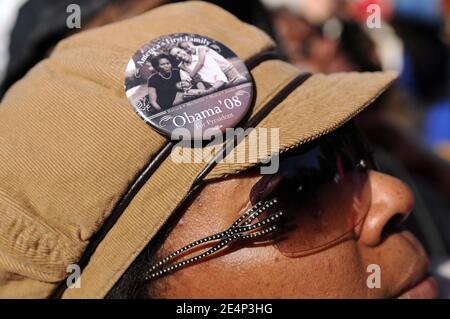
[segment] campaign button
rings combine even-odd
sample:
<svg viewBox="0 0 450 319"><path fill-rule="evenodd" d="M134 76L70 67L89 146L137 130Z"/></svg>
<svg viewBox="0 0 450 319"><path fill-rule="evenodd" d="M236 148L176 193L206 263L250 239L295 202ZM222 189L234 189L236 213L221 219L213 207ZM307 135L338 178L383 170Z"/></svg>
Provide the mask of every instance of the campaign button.
<svg viewBox="0 0 450 319"><path fill-rule="evenodd" d="M125 77L125 91L130 103L141 118L159 132L173 139L200 139L207 140L218 134L223 134L227 128L235 128L248 112L253 100L254 92L252 78L245 65L236 55L233 51L223 44L210 38L196 34L178 33L163 36L149 42L137 51L127 65Z"/></svg>

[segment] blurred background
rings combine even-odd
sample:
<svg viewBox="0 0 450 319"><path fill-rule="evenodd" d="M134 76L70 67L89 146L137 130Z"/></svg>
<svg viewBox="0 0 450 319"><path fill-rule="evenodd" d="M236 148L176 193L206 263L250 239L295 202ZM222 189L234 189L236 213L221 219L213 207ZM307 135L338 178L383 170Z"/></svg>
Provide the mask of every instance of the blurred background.
<svg viewBox="0 0 450 319"><path fill-rule="evenodd" d="M241 19L266 31L278 44L280 56L304 71L327 73L338 72L392 70L398 71L400 75L396 85L376 101L376 105L359 116L358 121L370 140L380 170L403 179L413 190L416 198L416 207L407 225L423 243L431 257L433 275L440 281L441 298L450 298L450 71L448 50L450 42L450 0L248 0L244 1L216 0L210 1L229 11ZM166 3L180 1L143 0L0 0L0 100L10 86L25 75L28 70L49 54L58 41L72 34L131 17ZM81 29L69 29L66 24L68 5L75 3L81 8Z"/></svg>

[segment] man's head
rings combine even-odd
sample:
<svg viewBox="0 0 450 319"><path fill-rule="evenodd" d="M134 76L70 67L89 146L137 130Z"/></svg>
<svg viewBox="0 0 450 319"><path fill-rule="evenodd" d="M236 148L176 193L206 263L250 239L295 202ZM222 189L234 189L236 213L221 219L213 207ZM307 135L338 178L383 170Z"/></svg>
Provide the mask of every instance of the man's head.
<svg viewBox="0 0 450 319"><path fill-rule="evenodd" d="M170 59L170 57L166 54L160 54L153 57L152 57L150 61L154 69L161 73L166 74L170 73L172 66Z"/></svg>
<svg viewBox="0 0 450 319"><path fill-rule="evenodd" d="M144 286L144 296L168 298L281 298L354 297L386 298L399 296L424 278L427 271L427 258L422 247L412 234L402 229L401 225L413 208L414 199L409 188L397 179L374 170L369 157L356 138L345 145L341 136L353 138L346 127L342 136L336 133L321 139L312 146L289 152L282 159L279 173L272 176L262 176L255 170L208 184L180 210L180 216L157 249L154 260L150 262L141 261L141 276L144 269L149 273L151 266L178 249L199 239L226 231L244 211L258 202L277 198L277 203L256 217L252 224L268 222L250 233L255 233L276 225L279 232L250 240L237 240L207 257L192 262L169 275L157 277ZM187 258L198 255L217 244L221 240L191 247L176 258L172 265ZM436 293L432 281L427 281L422 289L408 292L411 297L432 297ZM379 270L380 288L370 288L368 277L372 274L374 267ZM269 219L281 210L285 218L283 223Z"/></svg>
<svg viewBox="0 0 450 319"><path fill-rule="evenodd" d="M172 56L182 62L186 62L188 63L190 62L192 58L190 54L186 52L187 51L183 49L178 47L173 47L169 52L171 56Z"/></svg>

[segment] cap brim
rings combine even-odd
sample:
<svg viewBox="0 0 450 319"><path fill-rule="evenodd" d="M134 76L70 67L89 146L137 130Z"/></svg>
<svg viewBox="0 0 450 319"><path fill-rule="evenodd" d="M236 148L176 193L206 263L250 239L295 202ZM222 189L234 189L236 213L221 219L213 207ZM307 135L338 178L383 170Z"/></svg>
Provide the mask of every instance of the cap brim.
<svg viewBox="0 0 450 319"><path fill-rule="evenodd" d="M397 73L393 71L388 72L342 73L336 73L328 75L320 74L313 75L296 89L265 118L258 124L256 128L279 129L279 143L277 147L277 152L282 153L289 149L296 147L320 137L336 129L354 117L374 101L397 77ZM256 152L250 152L253 158L248 153L244 162L229 159L237 159L239 148L235 148L229 155L216 165L210 173L206 176L205 180L211 180L237 173L259 164L261 160L270 157L274 147L270 145L264 149L260 149ZM241 142L246 144L247 149L253 147L247 138Z"/></svg>

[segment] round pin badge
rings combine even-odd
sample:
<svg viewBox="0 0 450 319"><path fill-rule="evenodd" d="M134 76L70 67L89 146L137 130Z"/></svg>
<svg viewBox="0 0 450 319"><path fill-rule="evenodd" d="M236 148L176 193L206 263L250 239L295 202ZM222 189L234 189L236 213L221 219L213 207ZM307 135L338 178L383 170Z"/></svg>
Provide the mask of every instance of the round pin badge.
<svg viewBox="0 0 450 319"><path fill-rule="evenodd" d="M234 128L243 118L247 113L253 100L254 90L250 74L245 65L232 50L223 44L208 37L196 34L178 33L163 36L149 42L140 48L129 61L125 74L125 92L130 103L141 118L159 132L173 139L209 139L218 134L223 134L227 128Z"/></svg>

